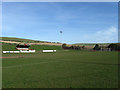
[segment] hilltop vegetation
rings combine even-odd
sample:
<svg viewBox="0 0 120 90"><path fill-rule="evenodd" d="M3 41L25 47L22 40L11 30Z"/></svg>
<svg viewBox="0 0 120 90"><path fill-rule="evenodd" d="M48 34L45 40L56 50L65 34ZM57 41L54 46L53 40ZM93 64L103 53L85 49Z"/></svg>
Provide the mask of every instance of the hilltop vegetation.
<svg viewBox="0 0 120 90"><path fill-rule="evenodd" d="M106 46L104 45L116 44L120 45L120 43L77 43L72 45L79 45L90 46L97 45L95 44Z"/></svg>
<svg viewBox="0 0 120 90"><path fill-rule="evenodd" d="M92 46L97 44L102 45L109 45L111 43L78 43L73 45L81 45L88 46Z"/></svg>

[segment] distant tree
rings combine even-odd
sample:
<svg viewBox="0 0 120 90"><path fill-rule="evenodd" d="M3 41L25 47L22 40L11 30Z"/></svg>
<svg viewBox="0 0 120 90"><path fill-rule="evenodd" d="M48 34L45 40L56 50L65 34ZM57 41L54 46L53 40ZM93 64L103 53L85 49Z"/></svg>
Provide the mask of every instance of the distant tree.
<svg viewBox="0 0 120 90"><path fill-rule="evenodd" d="M74 46L71 46L71 49L74 49Z"/></svg>
<svg viewBox="0 0 120 90"><path fill-rule="evenodd" d="M98 44L97 43L93 49L94 50L100 50L100 48Z"/></svg>
<svg viewBox="0 0 120 90"><path fill-rule="evenodd" d="M83 49L86 47L83 45L82 48Z"/></svg>
<svg viewBox="0 0 120 90"><path fill-rule="evenodd" d="M118 50L118 45L116 44L111 44L107 47L110 48L111 48L112 52L114 50Z"/></svg>
<svg viewBox="0 0 120 90"><path fill-rule="evenodd" d="M63 43L65 44L62 44L62 48L65 49L66 49L67 45L68 44Z"/></svg>

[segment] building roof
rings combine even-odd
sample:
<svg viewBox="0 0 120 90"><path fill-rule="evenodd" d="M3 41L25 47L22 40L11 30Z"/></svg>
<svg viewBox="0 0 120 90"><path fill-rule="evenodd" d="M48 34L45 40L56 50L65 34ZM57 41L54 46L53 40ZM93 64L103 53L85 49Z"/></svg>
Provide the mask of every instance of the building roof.
<svg viewBox="0 0 120 90"><path fill-rule="evenodd" d="M17 45L16 48L29 48L31 46L27 45Z"/></svg>

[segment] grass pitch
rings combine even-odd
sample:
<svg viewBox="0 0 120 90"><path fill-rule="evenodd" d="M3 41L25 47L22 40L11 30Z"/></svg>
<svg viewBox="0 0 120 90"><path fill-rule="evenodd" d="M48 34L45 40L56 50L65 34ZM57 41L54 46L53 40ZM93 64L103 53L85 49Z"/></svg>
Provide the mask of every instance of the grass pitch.
<svg viewBox="0 0 120 90"><path fill-rule="evenodd" d="M100 52L84 51L64 50L57 50L57 52L55 53L43 53L39 51L35 52L37 53L29 54L3 54L3 57L17 57L15 58L3 58L3 83L2 81L3 88L117 88L118 86L118 52Z"/></svg>

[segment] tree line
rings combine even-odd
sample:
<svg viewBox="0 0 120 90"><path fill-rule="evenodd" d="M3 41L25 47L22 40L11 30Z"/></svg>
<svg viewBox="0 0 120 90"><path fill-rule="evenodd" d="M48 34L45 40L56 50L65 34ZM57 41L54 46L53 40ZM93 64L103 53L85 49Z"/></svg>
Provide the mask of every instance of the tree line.
<svg viewBox="0 0 120 90"><path fill-rule="evenodd" d="M106 46L101 46L97 44L94 46L95 47L90 49L98 51L102 50L106 50L117 51L117 50L120 51L120 44L110 44ZM68 46L68 45L64 43L63 45L62 43L62 48L65 49L78 50L82 50L87 49L84 45L82 46L78 46L72 45Z"/></svg>

